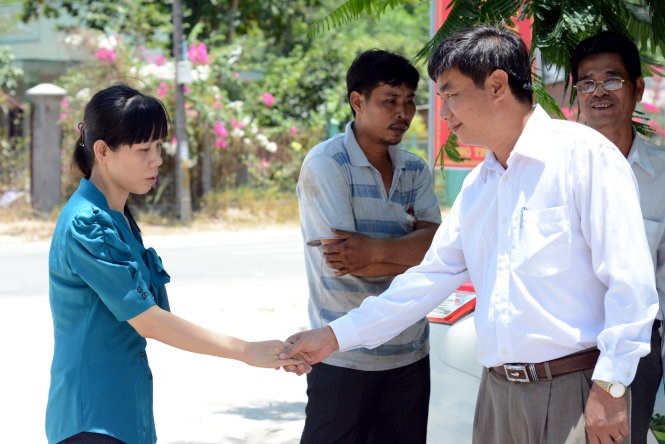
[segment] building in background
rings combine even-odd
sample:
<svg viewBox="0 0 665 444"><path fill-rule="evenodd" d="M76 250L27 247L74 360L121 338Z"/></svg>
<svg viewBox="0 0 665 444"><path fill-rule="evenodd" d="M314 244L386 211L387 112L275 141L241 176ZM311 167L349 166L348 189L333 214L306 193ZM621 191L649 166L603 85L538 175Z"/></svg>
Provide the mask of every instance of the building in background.
<svg viewBox="0 0 665 444"><path fill-rule="evenodd" d="M39 83L52 83L70 67L83 60L84 56L81 46L81 37L69 36L64 32L59 31L54 19L48 19L42 16L26 24L21 21L23 6L22 2L18 1L10 2L0 2L0 45L9 47L15 57L16 65L24 71L23 83L16 93L18 99L23 100L23 95L26 90ZM59 23L64 22L60 18Z"/></svg>

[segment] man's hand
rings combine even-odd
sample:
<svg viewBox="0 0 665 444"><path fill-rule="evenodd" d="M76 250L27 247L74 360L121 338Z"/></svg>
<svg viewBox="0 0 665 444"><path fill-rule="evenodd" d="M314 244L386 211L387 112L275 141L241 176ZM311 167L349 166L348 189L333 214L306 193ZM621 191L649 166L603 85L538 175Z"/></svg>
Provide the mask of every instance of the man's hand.
<svg viewBox="0 0 665 444"><path fill-rule="evenodd" d="M585 408L585 413L586 429L590 444L607 444L620 443L629 432L628 423L628 411L626 397L614 398L595 384L593 384Z"/></svg>
<svg viewBox="0 0 665 444"><path fill-rule="evenodd" d="M250 365L257 367L278 369L281 367L297 368L299 374L311 372L311 366L306 362L310 358L301 354L294 354L289 357L292 359L284 359L277 356L286 349L290 345L282 341L273 340L269 341L248 342L243 353L243 361Z"/></svg>
<svg viewBox="0 0 665 444"><path fill-rule="evenodd" d="M323 249L324 255L327 265L335 270L335 276L341 276L355 272L377 262L381 262L381 258L377 257L377 251L374 247L377 240L363 234L336 229L332 229L332 233L337 238L332 242L324 242Z"/></svg>
<svg viewBox="0 0 665 444"><path fill-rule="evenodd" d="M279 354L279 358L288 360L298 355L307 360L307 364L312 365L322 361L332 353L338 350L339 346L333 331L329 326L298 333L293 335L286 340L289 345ZM304 366L298 365L288 365L283 367L287 371L302 374Z"/></svg>

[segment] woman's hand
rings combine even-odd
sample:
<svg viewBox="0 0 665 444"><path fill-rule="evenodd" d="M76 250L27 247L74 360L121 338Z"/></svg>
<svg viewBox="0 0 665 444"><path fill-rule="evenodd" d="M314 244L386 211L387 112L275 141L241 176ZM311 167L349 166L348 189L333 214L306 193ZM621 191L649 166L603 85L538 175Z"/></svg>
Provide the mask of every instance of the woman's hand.
<svg viewBox="0 0 665 444"><path fill-rule="evenodd" d="M246 349L244 353L243 362L256 367L267 368L273 368L278 369L284 366L297 367L304 373L311 371L311 367L307 362L307 357L302 354L298 354L288 359L280 359L279 354L284 351L288 344L286 342L275 340L267 341L247 342Z"/></svg>

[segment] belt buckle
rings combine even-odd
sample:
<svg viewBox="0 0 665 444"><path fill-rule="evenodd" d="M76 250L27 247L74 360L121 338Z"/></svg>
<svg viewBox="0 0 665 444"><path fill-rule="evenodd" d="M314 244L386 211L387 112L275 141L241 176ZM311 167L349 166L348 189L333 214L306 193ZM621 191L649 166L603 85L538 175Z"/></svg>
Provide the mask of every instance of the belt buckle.
<svg viewBox="0 0 665 444"><path fill-rule="evenodd" d="M521 383L530 382L529 376L526 364L506 364L502 367L504 367L505 374L507 379L512 382L519 382Z"/></svg>

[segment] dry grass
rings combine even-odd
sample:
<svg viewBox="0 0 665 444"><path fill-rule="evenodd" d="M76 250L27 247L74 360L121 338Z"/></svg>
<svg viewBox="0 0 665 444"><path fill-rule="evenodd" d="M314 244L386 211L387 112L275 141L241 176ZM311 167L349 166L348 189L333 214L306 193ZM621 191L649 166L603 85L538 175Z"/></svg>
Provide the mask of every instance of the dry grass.
<svg viewBox="0 0 665 444"><path fill-rule="evenodd" d="M183 224L176 218L169 218L151 213L138 212L137 218L143 232L152 235L175 233L183 233L194 230L199 231L210 231L270 228L281 226L298 227L299 213L297 199L294 193L280 193L251 189L240 189L213 193L206 198L201 209L195 213L192 220ZM34 213L30 206L23 201L17 201L9 208L0 208L0 244L12 242L47 240L51 237L60 208L56 209L48 215ZM449 209L442 206L442 214L444 218Z"/></svg>
<svg viewBox="0 0 665 444"><path fill-rule="evenodd" d="M211 194L205 201L202 208L193 215L193 220L183 224L176 218L170 218L150 213L138 212L137 218L143 232L153 235L183 232L194 230L203 231L228 230L232 231L251 228L263 228L279 226L298 226L298 207L295 193L268 193L257 190L245 189L236 190ZM60 208L47 215L35 213L26 201L17 201L8 208L0 208L0 243L47 240L51 237Z"/></svg>
<svg viewBox="0 0 665 444"><path fill-rule="evenodd" d="M12 241L37 240L41 240L50 238L55 224L55 217L57 211L52 215L39 215L35 214L30 206L22 199L15 201L9 208L0 208L0 243L4 243Z"/></svg>

